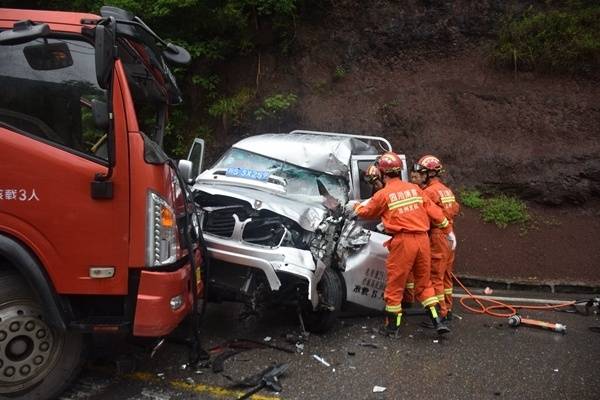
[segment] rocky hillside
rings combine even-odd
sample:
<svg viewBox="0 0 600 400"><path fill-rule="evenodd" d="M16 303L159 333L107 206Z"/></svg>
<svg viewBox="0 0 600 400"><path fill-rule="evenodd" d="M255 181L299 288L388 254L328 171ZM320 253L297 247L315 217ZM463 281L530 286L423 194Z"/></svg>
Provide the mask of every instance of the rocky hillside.
<svg viewBox="0 0 600 400"><path fill-rule="evenodd" d="M474 1L376 1L341 0L335 2L312 22L303 21L297 25L294 51L289 55L263 53L258 69L257 58L242 59L228 67L231 87L255 86L258 79L259 95L266 96L275 93L295 93L298 97L292 113L285 120L274 123L257 122L249 115L227 139L230 143L240 135L271 131L298 129L325 130L386 136L391 140L396 150L413 159L424 153L438 154L446 163L450 180L455 187L473 187L510 193L546 204L581 203L600 196L600 75L597 70L584 77L543 74L494 68L489 56L497 33L498 23L503 16L517 14L534 2L490 0ZM224 144L220 140L213 150L218 153Z"/></svg>

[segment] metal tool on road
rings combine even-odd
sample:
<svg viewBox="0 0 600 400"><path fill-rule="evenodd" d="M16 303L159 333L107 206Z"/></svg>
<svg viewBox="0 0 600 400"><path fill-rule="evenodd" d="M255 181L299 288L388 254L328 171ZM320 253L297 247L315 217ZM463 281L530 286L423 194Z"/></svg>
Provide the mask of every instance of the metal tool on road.
<svg viewBox="0 0 600 400"><path fill-rule="evenodd" d="M536 327L549 330L560 333L566 333L566 325L555 323L547 322L539 320L524 318L517 314L516 314L508 318L508 324L513 327L517 327L521 325Z"/></svg>
<svg viewBox="0 0 600 400"><path fill-rule="evenodd" d="M282 363L271 366L255 376L248 378L239 383L240 385L249 386L256 386L237 400L247 399L264 388L266 387L275 392L281 392L282 387L278 379L282 374L286 372L290 365Z"/></svg>

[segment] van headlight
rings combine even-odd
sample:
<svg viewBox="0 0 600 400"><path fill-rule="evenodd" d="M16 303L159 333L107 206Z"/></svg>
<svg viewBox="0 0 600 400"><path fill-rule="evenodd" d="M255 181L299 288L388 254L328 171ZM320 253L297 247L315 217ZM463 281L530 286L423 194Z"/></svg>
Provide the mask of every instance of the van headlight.
<svg viewBox="0 0 600 400"><path fill-rule="evenodd" d="M180 251L180 245L178 240L176 219L174 209L161 196L149 190L147 198L146 266L150 267L154 267L166 265L175 262Z"/></svg>

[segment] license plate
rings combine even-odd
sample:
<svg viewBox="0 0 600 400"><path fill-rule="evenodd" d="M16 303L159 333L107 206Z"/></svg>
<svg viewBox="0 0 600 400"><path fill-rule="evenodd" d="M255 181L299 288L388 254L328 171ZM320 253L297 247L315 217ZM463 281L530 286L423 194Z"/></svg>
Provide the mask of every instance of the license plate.
<svg viewBox="0 0 600 400"><path fill-rule="evenodd" d="M269 171L259 171L250 169L242 168L228 168L226 172L226 176L242 178L257 180L262 181L267 181L270 175Z"/></svg>

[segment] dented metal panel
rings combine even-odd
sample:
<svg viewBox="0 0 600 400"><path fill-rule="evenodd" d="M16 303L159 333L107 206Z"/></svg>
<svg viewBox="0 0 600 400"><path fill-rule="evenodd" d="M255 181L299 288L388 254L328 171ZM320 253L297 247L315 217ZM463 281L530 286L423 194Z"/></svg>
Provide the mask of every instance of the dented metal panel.
<svg viewBox="0 0 600 400"><path fill-rule="evenodd" d="M252 207L257 210L266 209L286 217L297 222L304 229L313 232L317 229L322 220L327 216L327 211L325 207L317 203L304 203L281 196L276 196L270 193L241 187L220 185L222 186L214 186L198 183L194 186L194 190L200 190L208 194L232 197L246 202Z"/></svg>
<svg viewBox="0 0 600 400"><path fill-rule="evenodd" d="M313 170L339 176L348 176L351 154L378 154L377 149L360 140L349 137L327 136L304 134L264 134L244 139L236 143L233 147L245 150Z"/></svg>
<svg viewBox="0 0 600 400"><path fill-rule="evenodd" d="M345 268L343 275L346 285L346 297L347 301L361 305L373 309L383 310L385 306L383 295L386 279L386 269L385 264L388 253L387 248L383 246L385 242L390 239L390 236L376 232L369 231L368 243L357 251L352 251L347 254L345 258Z"/></svg>

